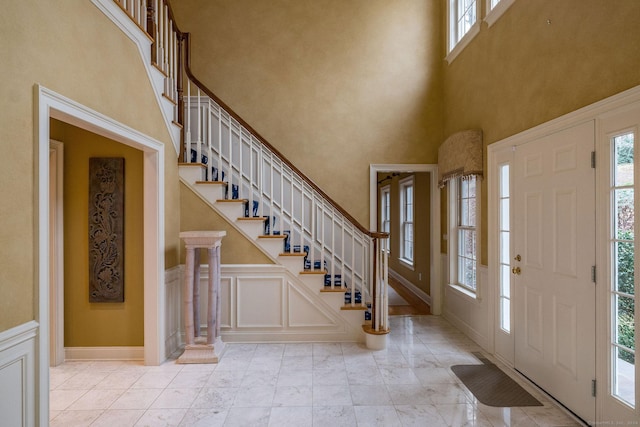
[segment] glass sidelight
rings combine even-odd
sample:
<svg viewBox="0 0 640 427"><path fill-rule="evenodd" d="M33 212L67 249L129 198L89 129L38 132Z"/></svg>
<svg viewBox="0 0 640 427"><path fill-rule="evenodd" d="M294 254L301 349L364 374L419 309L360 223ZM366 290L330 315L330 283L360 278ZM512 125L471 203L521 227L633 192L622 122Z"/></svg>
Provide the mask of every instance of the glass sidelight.
<svg viewBox="0 0 640 427"><path fill-rule="evenodd" d="M631 407L635 407L635 352L636 348L635 325L635 252L634 211L634 133L627 133L612 138L612 167L613 171L611 191L612 215L611 251L612 255L612 286L610 292L611 320L611 341L612 395L618 398Z"/></svg>

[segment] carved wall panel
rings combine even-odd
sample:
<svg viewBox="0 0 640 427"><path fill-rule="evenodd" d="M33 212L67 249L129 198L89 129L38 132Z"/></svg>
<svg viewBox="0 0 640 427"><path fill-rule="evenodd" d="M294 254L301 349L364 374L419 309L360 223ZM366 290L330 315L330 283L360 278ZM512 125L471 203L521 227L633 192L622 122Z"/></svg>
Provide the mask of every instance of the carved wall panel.
<svg viewBox="0 0 640 427"><path fill-rule="evenodd" d="M89 302L124 302L124 158L90 158L89 171Z"/></svg>

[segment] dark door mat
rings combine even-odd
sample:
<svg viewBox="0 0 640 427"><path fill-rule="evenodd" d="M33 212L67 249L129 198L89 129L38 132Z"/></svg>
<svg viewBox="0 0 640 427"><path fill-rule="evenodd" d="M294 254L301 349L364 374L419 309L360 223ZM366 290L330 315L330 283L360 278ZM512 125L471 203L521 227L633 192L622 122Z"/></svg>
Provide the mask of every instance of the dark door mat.
<svg viewBox="0 0 640 427"><path fill-rule="evenodd" d="M450 368L456 375L481 403L494 407L513 407L536 406L544 406L512 379L491 362L484 358L480 357L483 365L455 365Z"/></svg>

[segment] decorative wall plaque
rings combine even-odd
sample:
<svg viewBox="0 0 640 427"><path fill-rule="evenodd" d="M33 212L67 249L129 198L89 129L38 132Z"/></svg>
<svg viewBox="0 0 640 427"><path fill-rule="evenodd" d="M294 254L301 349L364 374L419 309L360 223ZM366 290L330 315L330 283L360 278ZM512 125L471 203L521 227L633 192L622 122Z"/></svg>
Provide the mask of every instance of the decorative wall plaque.
<svg viewBox="0 0 640 427"><path fill-rule="evenodd" d="M124 158L89 158L89 302L124 302Z"/></svg>

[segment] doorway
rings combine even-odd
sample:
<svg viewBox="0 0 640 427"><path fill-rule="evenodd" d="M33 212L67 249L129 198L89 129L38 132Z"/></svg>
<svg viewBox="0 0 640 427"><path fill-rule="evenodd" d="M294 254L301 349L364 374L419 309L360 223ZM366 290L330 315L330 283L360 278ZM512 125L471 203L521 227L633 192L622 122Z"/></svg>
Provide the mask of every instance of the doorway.
<svg viewBox="0 0 640 427"><path fill-rule="evenodd" d="M397 177L403 176L404 182L408 182L408 175L423 173L428 174L428 180L429 194L427 204L430 212L428 223L430 246L428 255L430 292L430 306L432 314L441 314L440 254L440 192L437 185L437 165L425 164L371 164L370 169L370 230L379 230L379 216L378 195L380 187L378 182L380 174L392 176L396 173Z"/></svg>

